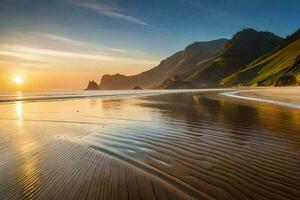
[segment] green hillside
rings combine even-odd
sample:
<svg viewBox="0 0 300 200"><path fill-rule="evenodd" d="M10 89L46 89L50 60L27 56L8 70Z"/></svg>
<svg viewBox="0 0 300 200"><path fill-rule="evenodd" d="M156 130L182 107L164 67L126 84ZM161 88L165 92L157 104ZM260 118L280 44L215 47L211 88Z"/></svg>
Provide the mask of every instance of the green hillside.
<svg viewBox="0 0 300 200"><path fill-rule="evenodd" d="M280 47L269 53L259 58L251 63L242 70L227 77L222 80L220 84L223 86L260 86L283 85L293 85L298 84L295 82L299 82L300 63L300 31L297 32L288 37Z"/></svg>
<svg viewBox="0 0 300 200"><path fill-rule="evenodd" d="M219 86L220 81L226 77L244 68L248 63L257 58L271 51L281 44L282 40L283 39L269 32L259 32L253 29L246 29L235 34L231 40L226 43L225 48L209 60L208 62L199 64L198 66L198 70L193 73L187 80L198 87L215 87Z"/></svg>

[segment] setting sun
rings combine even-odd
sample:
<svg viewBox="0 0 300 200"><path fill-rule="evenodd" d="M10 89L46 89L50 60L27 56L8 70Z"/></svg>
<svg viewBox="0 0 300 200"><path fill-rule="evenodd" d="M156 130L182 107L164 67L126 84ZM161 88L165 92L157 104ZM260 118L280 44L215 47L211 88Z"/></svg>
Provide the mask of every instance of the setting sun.
<svg viewBox="0 0 300 200"><path fill-rule="evenodd" d="M24 78L21 76L15 76L14 78L14 82L19 85L22 85L24 82Z"/></svg>

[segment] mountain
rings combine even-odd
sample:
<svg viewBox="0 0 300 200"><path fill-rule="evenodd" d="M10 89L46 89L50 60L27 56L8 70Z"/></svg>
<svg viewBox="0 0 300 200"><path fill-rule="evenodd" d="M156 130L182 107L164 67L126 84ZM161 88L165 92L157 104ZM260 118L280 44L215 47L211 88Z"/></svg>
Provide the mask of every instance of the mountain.
<svg viewBox="0 0 300 200"><path fill-rule="evenodd" d="M245 29L235 34L232 39L225 44L225 48L220 51L214 56L208 60L205 61L198 64L197 69L193 74L186 79L198 87L215 87L219 86L220 81L226 77L244 68L248 63L261 56L271 51L281 44L282 40L283 39L269 32L259 32L253 29Z"/></svg>
<svg viewBox="0 0 300 200"><path fill-rule="evenodd" d="M99 89L131 89L137 85L143 88L149 88L160 85L164 81L170 77L185 74L194 71L199 63L212 56L222 49L227 41L227 39L221 39L212 41L204 42L196 42L188 46L182 51L178 52L162 61L159 65L149 70L139 74L131 76L127 76L119 74L111 75L107 75L109 74L103 76L99 85Z"/></svg>
<svg viewBox="0 0 300 200"><path fill-rule="evenodd" d="M255 60L243 69L227 77L221 81L221 85L226 86L232 86L236 85L247 86L251 86L290 85L294 85L299 84L300 62L300 29L293 34L287 37L279 47L275 49L271 52Z"/></svg>
<svg viewBox="0 0 300 200"><path fill-rule="evenodd" d="M178 52L162 61L159 65L149 70L139 74L131 76L127 76L119 74L102 76L98 89L131 89L137 86L144 88L177 89L226 86L249 85L278 85L291 84L297 82L298 78L299 52L299 40L300 30L284 39L283 39L269 32L259 32L253 29L244 29L233 36L230 40L222 39L205 42L196 42L188 46L182 51ZM96 88L95 83L90 82L88 88L92 89Z"/></svg>

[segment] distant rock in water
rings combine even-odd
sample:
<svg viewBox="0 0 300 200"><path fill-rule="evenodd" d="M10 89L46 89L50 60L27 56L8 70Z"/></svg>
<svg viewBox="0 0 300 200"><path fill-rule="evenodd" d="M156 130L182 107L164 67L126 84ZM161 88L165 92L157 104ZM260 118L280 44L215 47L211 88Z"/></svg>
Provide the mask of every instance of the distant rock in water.
<svg viewBox="0 0 300 200"><path fill-rule="evenodd" d="M143 88L139 86L136 86L132 89L135 90L143 90Z"/></svg>
<svg viewBox="0 0 300 200"><path fill-rule="evenodd" d="M133 84L133 86L129 88L128 88L127 84L131 81L126 79L128 78L124 75L120 74L116 74L112 75L107 74L102 76L101 81L99 87L99 89L106 90L124 89L129 89L133 88L135 84Z"/></svg>
<svg viewBox="0 0 300 200"><path fill-rule="evenodd" d="M174 76L176 77L173 77L164 81L158 88L159 89L196 89L196 86L191 83L191 82L183 80L178 76Z"/></svg>
<svg viewBox="0 0 300 200"><path fill-rule="evenodd" d="M89 81L87 88L84 90L98 90L99 88L98 84L93 80L91 81Z"/></svg>

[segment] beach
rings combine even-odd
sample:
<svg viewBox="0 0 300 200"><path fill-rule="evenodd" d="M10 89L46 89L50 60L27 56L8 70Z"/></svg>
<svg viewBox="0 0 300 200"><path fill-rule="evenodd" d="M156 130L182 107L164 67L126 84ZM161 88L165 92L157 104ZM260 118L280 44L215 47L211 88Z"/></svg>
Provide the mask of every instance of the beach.
<svg viewBox="0 0 300 200"><path fill-rule="evenodd" d="M2 100L0 106L0 199L134 199L300 199L300 108L298 88L258 88L249 89L185 90L180 91L150 92L145 91L99 95L91 92L84 95L73 94L68 96L64 95L32 96L23 98L11 97Z"/></svg>

